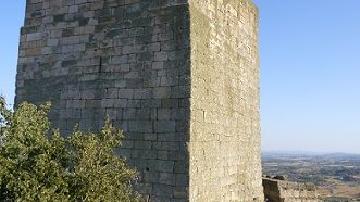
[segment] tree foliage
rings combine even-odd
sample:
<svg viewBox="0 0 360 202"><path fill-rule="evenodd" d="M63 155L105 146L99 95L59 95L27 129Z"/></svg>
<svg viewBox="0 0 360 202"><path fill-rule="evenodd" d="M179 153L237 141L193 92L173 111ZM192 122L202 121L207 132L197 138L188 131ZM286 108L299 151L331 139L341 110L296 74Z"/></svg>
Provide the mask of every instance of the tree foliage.
<svg viewBox="0 0 360 202"><path fill-rule="evenodd" d="M5 135L5 127L6 129L9 125L11 120L12 115L12 111L7 109L5 100L1 95L0 97L0 146L2 143L2 139Z"/></svg>
<svg viewBox="0 0 360 202"><path fill-rule="evenodd" d="M4 127L4 126L8 125L9 122L11 118L12 114L11 110L8 110L6 106L6 103L4 98L0 96L0 127Z"/></svg>
<svg viewBox="0 0 360 202"><path fill-rule="evenodd" d="M75 129L72 136L66 139L62 137L58 130L52 130L47 116L50 107L49 103L38 107L28 103L22 103L14 113L10 115L6 109L5 104L0 105L3 126L1 135L2 143L0 150L0 201L123 201L137 201L138 197L131 185L136 177L136 173L126 165L125 161L115 155L113 149L119 146L123 137L122 131L114 129L108 120L99 134L91 133L85 133Z"/></svg>

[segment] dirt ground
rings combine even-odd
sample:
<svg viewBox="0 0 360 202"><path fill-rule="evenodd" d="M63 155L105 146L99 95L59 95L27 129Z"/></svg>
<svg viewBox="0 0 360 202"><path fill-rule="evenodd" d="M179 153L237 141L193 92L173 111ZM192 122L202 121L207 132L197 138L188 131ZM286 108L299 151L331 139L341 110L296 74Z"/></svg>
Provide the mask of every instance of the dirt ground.
<svg viewBox="0 0 360 202"><path fill-rule="evenodd" d="M354 199L360 199L360 187L352 187L345 185L333 185L335 186L327 187L319 187L318 193L322 196L322 198L332 197L336 197Z"/></svg>

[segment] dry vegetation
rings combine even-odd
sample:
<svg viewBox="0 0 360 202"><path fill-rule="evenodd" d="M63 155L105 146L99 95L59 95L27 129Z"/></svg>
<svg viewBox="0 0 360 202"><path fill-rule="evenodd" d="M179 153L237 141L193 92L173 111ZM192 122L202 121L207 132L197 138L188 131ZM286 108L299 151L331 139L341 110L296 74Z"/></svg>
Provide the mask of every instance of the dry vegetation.
<svg viewBox="0 0 360 202"><path fill-rule="evenodd" d="M360 201L360 155L344 154L328 154L324 155L294 154L272 153L267 153L263 155L263 166L264 174L269 175L278 175L287 176L288 179L293 181L312 182L318 187L319 193L324 200L337 202L344 201Z"/></svg>

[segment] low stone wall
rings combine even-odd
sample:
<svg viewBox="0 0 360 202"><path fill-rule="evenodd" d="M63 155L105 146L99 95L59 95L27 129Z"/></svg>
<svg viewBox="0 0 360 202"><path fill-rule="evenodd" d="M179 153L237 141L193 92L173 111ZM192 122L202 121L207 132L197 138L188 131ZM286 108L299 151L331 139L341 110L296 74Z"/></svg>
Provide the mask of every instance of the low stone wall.
<svg viewBox="0 0 360 202"><path fill-rule="evenodd" d="M264 195L266 200L270 202L320 202L318 195L316 191L316 187L311 183L304 183L292 182L270 178L263 178Z"/></svg>

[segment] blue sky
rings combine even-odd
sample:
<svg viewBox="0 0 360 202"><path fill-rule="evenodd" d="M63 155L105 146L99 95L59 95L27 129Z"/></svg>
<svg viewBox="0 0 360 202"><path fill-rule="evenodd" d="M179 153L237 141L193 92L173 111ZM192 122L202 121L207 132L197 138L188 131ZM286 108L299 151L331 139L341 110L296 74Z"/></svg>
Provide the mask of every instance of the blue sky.
<svg viewBox="0 0 360 202"><path fill-rule="evenodd" d="M264 150L296 150L334 152L353 152L360 153L360 24L360 0L337 1L333 0L307 0L295 1L273 0L255 0L261 12L261 66L262 70L261 97L262 130Z"/></svg>
<svg viewBox="0 0 360 202"><path fill-rule="evenodd" d="M5 96L9 102L9 103L13 103L14 96L15 92L15 80L17 57L17 52L20 35L20 28L24 22L25 4L25 0L8 0L10 1L5 1L0 4L0 28L1 26L0 35L0 95Z"/></svg>
<svg viewBox="0 0 360 202"><path fill-rule="evenodd" d="M261 110L262 122L263 150L268 151L279 150L294 151L345 152L360 153L360 31L360 0L337 1L333 0L307 0L295 1L273 0L254 0L260 9L261 23L260 43L261 51ZM23 24L25 1L21 0L13 0L0 4L0 25L1 29L0 34L0 93L12 101L14 96L14 82L16 67L17 49L20 27Z"/></svg>

